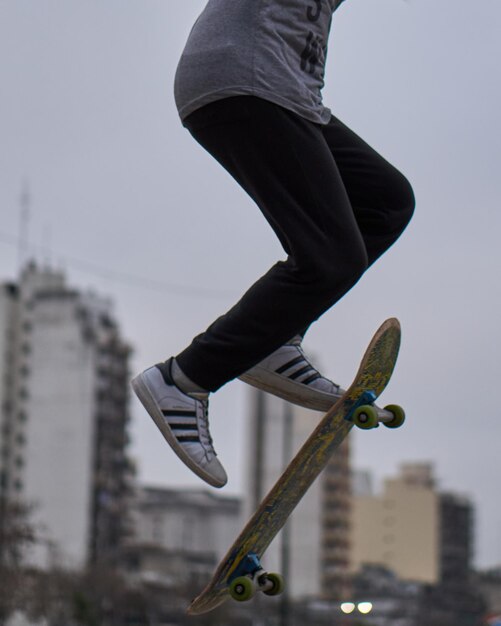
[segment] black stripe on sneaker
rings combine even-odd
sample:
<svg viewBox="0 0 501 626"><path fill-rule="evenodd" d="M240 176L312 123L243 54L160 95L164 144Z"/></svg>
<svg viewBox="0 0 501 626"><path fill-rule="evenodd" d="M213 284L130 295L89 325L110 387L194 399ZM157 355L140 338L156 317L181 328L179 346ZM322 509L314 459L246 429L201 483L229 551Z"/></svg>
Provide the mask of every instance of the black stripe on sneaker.
<svg viewBox="0 0 501 626"><path fill-rule="evenodd" d="M291 380L295 380L305 373L312 371L314 371L313 367L309 365L306 365L306 366L298 370L292 374L287 377Z"/></svg>
<svg viewBox="0 0 501 626"><path fill-rule="evenodd" d="M196 423L180 423L172 422L174 423L169 422L169 425L172 430L189 431L196 431L198 428Z"/></svg>
<svg viewBox="0 0 501 626"><path fill-rule="evenodd" d="M179 443L189 443L191 442L196 443L200 443L200 440L198 436L190 435L186 434L188 435L178 434L180 435L176 435L176 439L177 439Z"/></svg>
<svg viewBox="0 0 501 626"><path fill-rule="evenodd" d="M197 415L195 411L187 411L176 409L178 410L162 410L162 414L166 417L175 417L184 418L182 417L191 418L196 418Z"/></svg>
<svg viewBox="0 0 501 626"><path fill-rule="evenodd" d="M306 379L307 380L302 381L303 384L308 385L312 382L321 378L322 378L320 374L317 371L315 374Z"/></svg>
<svg viewBox="0 0 501 626"><path fill-rule="evenodd" d="M293 359L285 364L279 368L275 370L277 374L283 374L285 371L298 364L305 361L304 357L302 355Z"/></svg>

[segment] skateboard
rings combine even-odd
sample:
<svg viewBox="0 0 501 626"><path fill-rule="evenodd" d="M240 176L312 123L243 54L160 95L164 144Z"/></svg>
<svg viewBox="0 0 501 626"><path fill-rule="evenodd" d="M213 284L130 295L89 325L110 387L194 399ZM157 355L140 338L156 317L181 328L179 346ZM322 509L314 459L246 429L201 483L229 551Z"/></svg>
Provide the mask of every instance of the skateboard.
<svg viewBox="0 0 501 626"><path fill-rule="evenodd" d="M385 321L374 335L364 355L353 383L325 415L259 506L218 566L210 582L188 607L188 613L194 615L209 612L231 597L239 601L249 600L258 590L267 595L277 595L284 590L284 581L279 574L266 572L261 565L261 559L268 546L283 526L303 496L327 464L331 456L343 441L354 425L366 430L377 427L381 422L391 429L403 425L405 418L404 410L397 405L390 405L381 410L373 403L389 383L396 361L400 344L400 325L397 319L392 318Z"/></svg>

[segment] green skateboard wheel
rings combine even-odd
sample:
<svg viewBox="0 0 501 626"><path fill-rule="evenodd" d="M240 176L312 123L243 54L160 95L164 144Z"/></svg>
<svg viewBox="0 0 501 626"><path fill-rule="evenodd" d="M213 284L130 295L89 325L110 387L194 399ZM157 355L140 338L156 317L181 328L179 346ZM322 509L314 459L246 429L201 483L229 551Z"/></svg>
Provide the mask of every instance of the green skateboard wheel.
<svg viewBox="0 0 501 626"><path fill-rule="evenodd" d="M394 415L393 419L390 421L384 422L385 426L389 428L397 428L401 426L405 421L405 412L403 408L398 405L389 405L383 408Z"/></svg>
<svg viewBox="0 0 501 626"><path fill-rule="evenodd" d="M266 581L273 584L272 588L263 589L263 593L269 596L275 596L281 594L284 590L285 585L283 577L279 574L275 573L270 573L266 575Z"/></svg>
<svg viewBox="0 0 501 626"><path fill-rule="evenodd" d="M231 597L236 600L241 602L249 600L253 597L255 589L253 582L249 577L245 576L240 576L233 580L230 585L229 589Z"/></svg>
<svg viewBox="0 0 501 626"><path fill-rule="evenodd" d="M370 429L374 428L378 426L378 416L377 411L375 407L370 405L362 405L356 409L353 415L353 423L358 427L362 429Z"/></svg>

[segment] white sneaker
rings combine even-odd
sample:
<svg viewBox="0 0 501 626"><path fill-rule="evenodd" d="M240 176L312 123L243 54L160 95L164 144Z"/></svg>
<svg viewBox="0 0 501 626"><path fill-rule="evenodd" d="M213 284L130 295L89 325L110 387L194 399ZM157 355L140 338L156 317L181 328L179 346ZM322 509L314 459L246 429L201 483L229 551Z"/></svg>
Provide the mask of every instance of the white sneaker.
<svg viewBox="0 0 501 626"><path fill-rule="evenodd" d="M137 376L131 383L135 393L177 456L198 476L214 487L223 487L227 481L227 475L214 450L208 424L208 393L185 393L179 389L166 373L162 373L158 367L153 366Z"/></svg>
<svg viewBox="0 0 501 626"><path fill-rule="evenodd" d="M305 356L301 346L301 336L296 336L289 342L278 349L262 361L239 377L243 381L292 403L311 409L321 411L328 411L344 392L339 386L321 375Z"/></svg>

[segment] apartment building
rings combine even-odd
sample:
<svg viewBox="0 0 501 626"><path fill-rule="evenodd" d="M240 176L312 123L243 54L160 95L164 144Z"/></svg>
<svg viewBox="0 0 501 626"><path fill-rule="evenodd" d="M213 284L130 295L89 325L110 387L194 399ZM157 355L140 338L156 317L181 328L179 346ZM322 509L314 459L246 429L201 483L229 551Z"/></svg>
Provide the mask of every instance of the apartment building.
<svg viewBox="0 0 501 626"><path fill-rule="evenodd" d="M192 584L195 591L207 582L215 567L239 532L243 521L241 498L221 494L205 489L179 489L141 486L136 490L132 513L134 533L127 543L125 552L128 570L133 572L142 582L157 583L167 589Z"/></svg>
<svg viewBox="0 0 501 626"><path fill-rule="evenodd" d="M436 485L432 465L428 463L410 463L402 465L398 476L386 480L381 495L365 492L354 495L351 542L352 546L352 568L354 572L360 571L364 565L382 565L395 573L400 579L435 585L439 584L460 587L466 584L471 575L473 551L473 506L468 498L455 494L439 492Z"/></svg>
<svg viewBox="0 0 501 626"><path fill-rule="evenodd" d="M127 407L129 347L122 337L109 300L90 293L83 293L69 287L62 272L29 264L16 283L5 283L0 288L0 398L1 402L0 455L1 494L4 499L16 499L34 505L32 522L36 529L38 541L30 556L30 563L43 568L54 564L77 568L100 558L112 558L127 530L127 508L133 469L127 454L129 416Z"/></svg>

